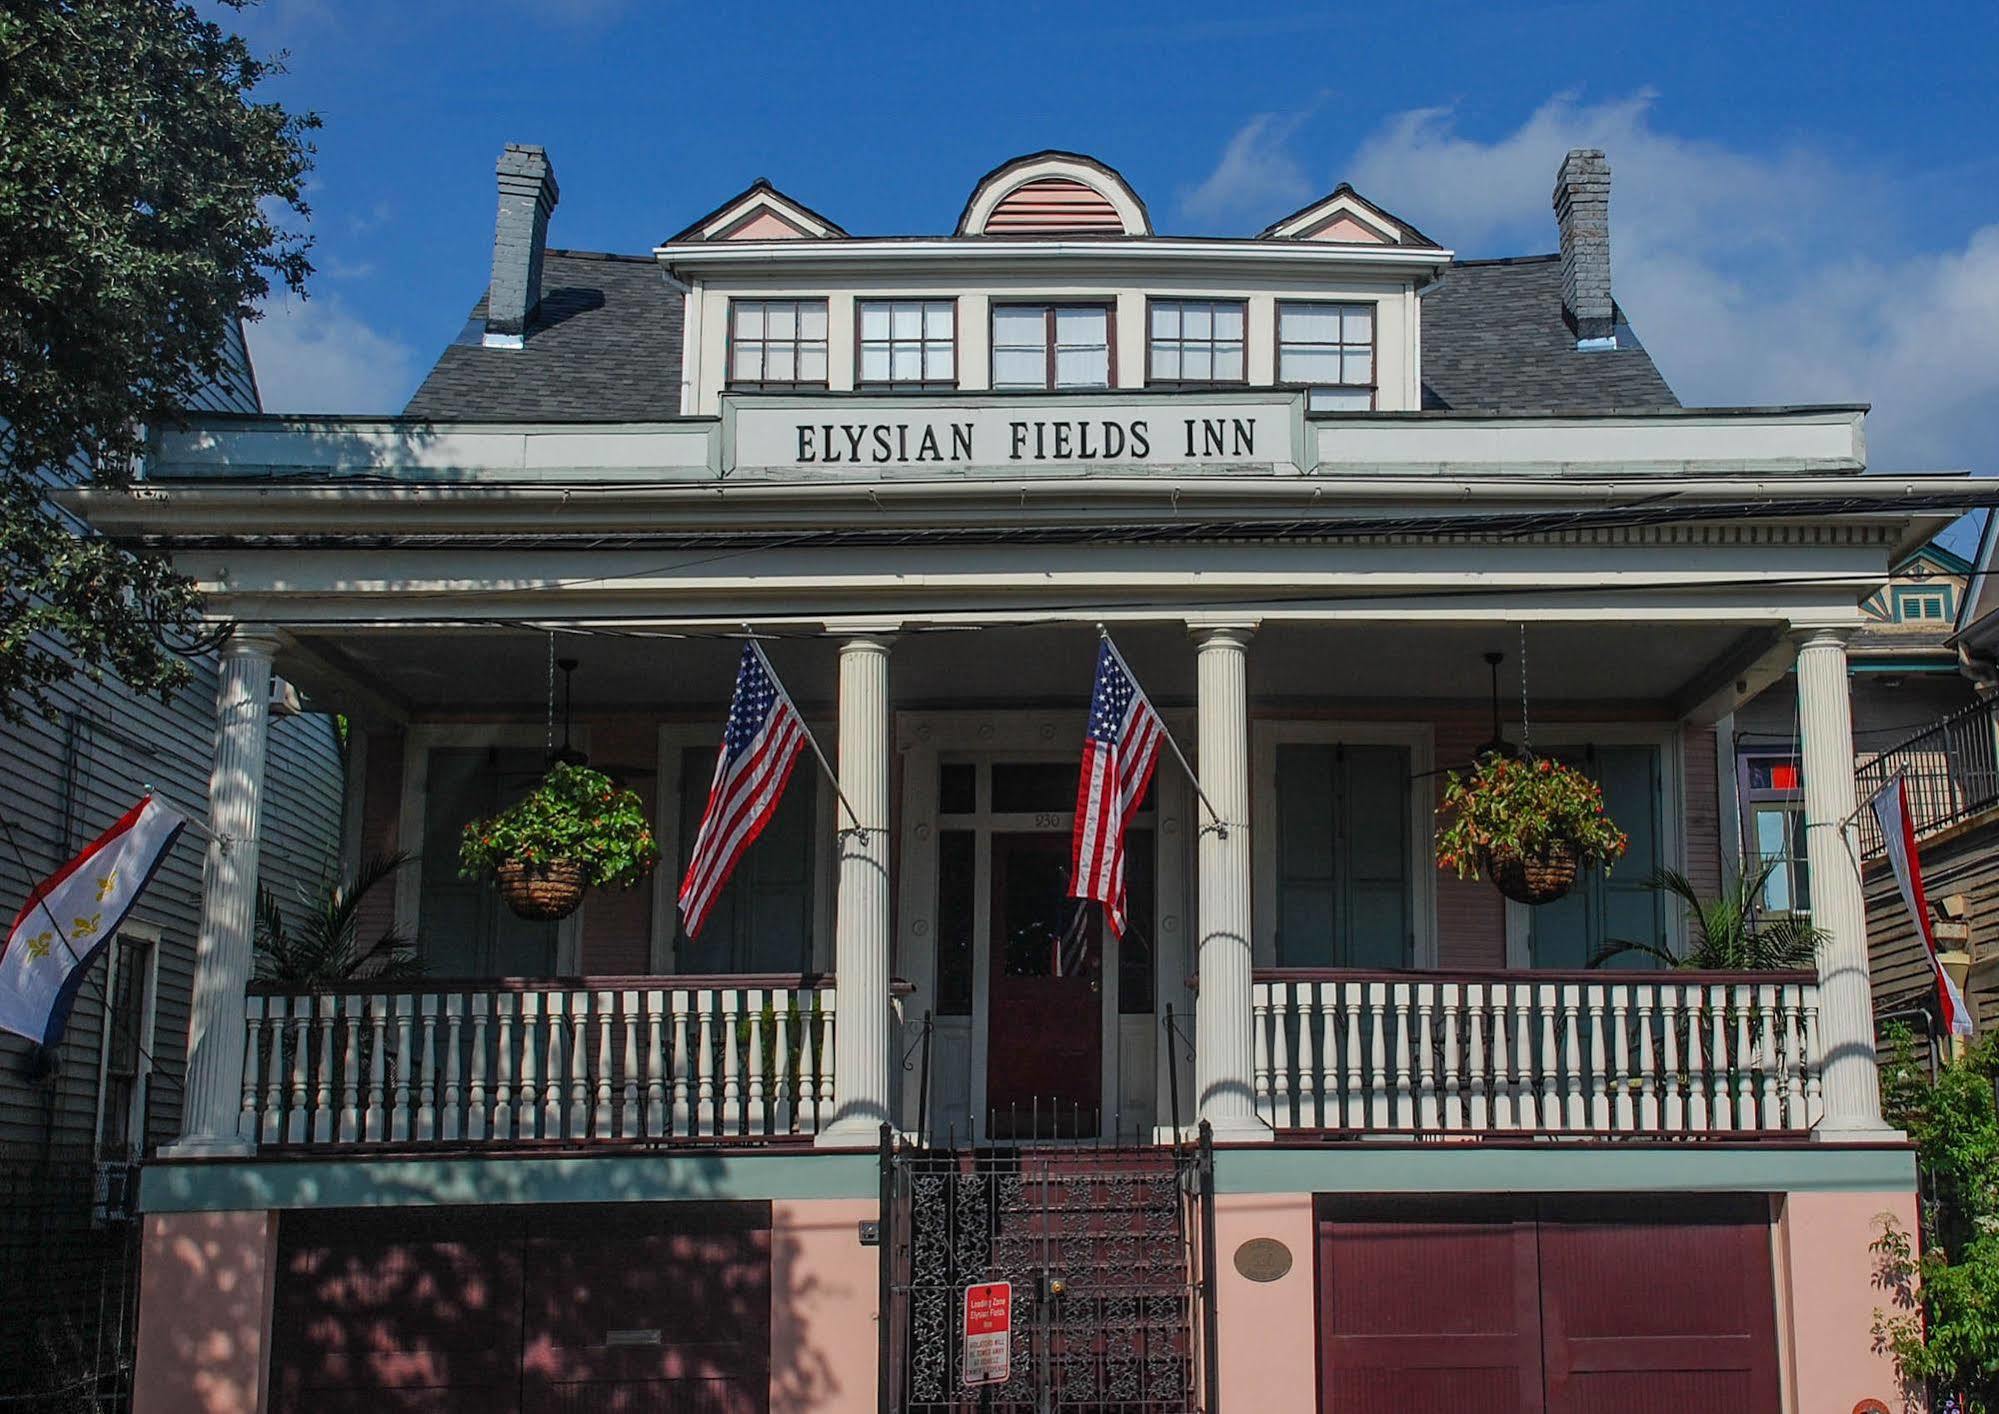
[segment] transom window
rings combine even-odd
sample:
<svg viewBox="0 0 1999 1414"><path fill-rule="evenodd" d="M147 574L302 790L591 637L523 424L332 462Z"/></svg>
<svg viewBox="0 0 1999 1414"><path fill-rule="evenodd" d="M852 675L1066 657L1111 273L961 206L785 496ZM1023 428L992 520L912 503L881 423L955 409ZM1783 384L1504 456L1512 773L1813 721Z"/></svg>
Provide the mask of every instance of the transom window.
<svg viewBox="0 0 1999 1414"><path fill-rule="evenodd" d="M1244 349L1245 305L1240 301L1157 299L1150 302L1150 382L1192 384L1244 381L1245 375Z"/></svg>
<svg viewBox="0 0 1999 1414"><path fill-rule="evenodd" d="M860 382L865 385L892 388L955 387L955 306L952 300L864 301L860 303Z"/></svg>
<svg viewBox="0 0 1999 1414"><path fill-rule="evenodd" d="M1340 304L1309 302L1281 302L1277 309L1278 341L1278 383L1308 389L1308 409L1315 411L1370 410L1374 403L1374 307L1370 304Z"/></svg>
<svg viewBox="0 0 1999 1414"><path fill-rule="evenodd" d="M730 385L737 388L780 389L827 386L827 302L820 300L734 300L731 306L731 338Z"/></svg>
<svg viewBox="0 0 1999 1414"><path fill-rule="evenodd" d="M1001 304L993 306L993 388L1002 390L1101 389L1111 386L1110 310L1104 305L1033 305Z"/></svg>

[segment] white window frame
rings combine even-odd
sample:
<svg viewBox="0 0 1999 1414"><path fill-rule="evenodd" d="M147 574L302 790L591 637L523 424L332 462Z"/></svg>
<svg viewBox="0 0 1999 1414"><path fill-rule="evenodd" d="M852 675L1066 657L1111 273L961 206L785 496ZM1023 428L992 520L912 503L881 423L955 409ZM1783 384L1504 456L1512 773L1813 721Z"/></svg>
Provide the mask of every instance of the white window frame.
<svg viewBox="0 0 1999 1414"><path fill-rule="evenodd" d="M1534 725L1532 732L1535 749L1598 745L1636 745L1656 747L1660 750L1662 866L1685 872L1688 866L1685 820L1685 762L1684 739L1681 723L1559 723ZM1508 968L1531 973L1531 907L1508 899L1505 904L1506 955ZM1666 940L1675 953L1683 951L1686 941L1686 919L1671 899L1665 901ZM1506 736L1517 741L1517 728L1508 728Z"/></svg>
<svg viewBox="0 0 1999 1414"><path fill-rule="evenodd" d="M547 725L484 723L460 724L415 724L405 730L403 772L398 847L411 858L396 874L396 927L414 947L420 935L423 824L426 812L428 757L434 749L547 749ZM557 924L556 976L575 976L581 973L581 940L588 906L587 901ZM572 729L572 744L587 751L589 728L579 726Z"/></svg>
<svg viewBox="0 0 1999 1414"><path fill-rule="evenodd" d="M677 906L680 882L678 871L683 845L680 826L685 798L690 792L703 801L713 781L709 775L683 780L682 761L688 749L705 750L711 757L719 748L719 731L713 722L660 724L657 735L658 756L654 832L661 862L653 874L653 910L649 952L651 971L662 975L674 973ZM839 843L836 826L836 793L829 781L820 780L815 799L814 835L817 842L813 881L811 969L822 973L834 970L833 928ZM824 774L809 746L794 767L793 785L799 773ZM832 724L823 720L808 720L807 725L817 739L831 740L837 732Z"/></svg>
<svg viewBox="0 0 1999 1414"><path fill-rule="evenodd" d="M1252 965L1258 967L1276 966L1275 931L1277 908L1277 805L1276 762L1279 745L1387 745L1407 748L1410 762L1409 849L1411 966L1416 969L1435 969L1439 953L1436 920L1436 872L1431 845L1435 834L1436 799L1434 726L1429 723L1266 719L1252 721L1251 835L1253 863Z"/></svg>
<svg viewBox="0 0 1999 1414"><path fill-rule="evenodd" d="M126 921L113 936L107 952L99 1046L93 1126L93 1148L99 1160L124 1157L104 1153L104 1128L113 1028L112 1008L115 1002L119 968L125 951L124 942L127 938L145 943L145 977L142 984L140 1019L132 1093L128 1099L127 1134L134 1137L133 1150L143 1153L148 1137L145 1131L147 1100L152 1077L157 1027L159 965L163 934L157 925Z"/></svg>

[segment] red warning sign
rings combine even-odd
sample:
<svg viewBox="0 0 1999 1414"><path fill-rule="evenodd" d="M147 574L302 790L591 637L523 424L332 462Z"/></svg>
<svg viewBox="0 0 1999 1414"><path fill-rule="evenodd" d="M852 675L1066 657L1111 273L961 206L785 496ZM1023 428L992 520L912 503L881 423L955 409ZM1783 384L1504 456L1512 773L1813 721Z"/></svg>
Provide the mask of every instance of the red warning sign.
<svg viewBox="0 0 1999 1414"><path fill-rule="evenodd" d="M1011 1283L994 1282L969 1286L965 1292L963 1384L972 1387L1005 1383L1010 1376L1011 1324Z"/></svg>

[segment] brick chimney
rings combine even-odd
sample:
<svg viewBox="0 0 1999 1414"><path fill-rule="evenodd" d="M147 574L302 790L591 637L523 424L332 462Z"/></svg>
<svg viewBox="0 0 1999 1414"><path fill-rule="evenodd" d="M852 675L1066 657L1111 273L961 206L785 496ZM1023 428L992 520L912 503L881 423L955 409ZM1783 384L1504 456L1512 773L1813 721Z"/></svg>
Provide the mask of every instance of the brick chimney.
<svg viewBox="0 0 1999 1414"><path fill-rule="evenodd" d="M498 209L484 344L490 347L523 348L528 321L539 304L548 219L560 198L552 167L542 146L509 143L497 161Z"/></svg>
<svg viewBox="0 0 1999 1414"><path fill-rule="evenodd" d="M1578 350L1615 348L1615 318L1612 300L1609 225L1610 168L1601 149L1573 149L1567 154L1558 172L1552 199L1559 227L1564 307L1577 337Z"/></svg>

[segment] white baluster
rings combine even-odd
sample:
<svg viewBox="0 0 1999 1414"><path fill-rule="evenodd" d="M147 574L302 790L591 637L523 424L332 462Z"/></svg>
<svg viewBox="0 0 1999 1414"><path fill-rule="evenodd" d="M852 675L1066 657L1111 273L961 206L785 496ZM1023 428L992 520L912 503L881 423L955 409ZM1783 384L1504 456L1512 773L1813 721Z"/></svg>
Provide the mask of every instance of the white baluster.
<svg viewBox="0 0 1999 1414"><path fill-rule="evenodd" d="M1784 1128L1793 1130L1804 1129L1806 1124L1804 1097L1804 1068L1800 1048L1799 1010L1801 989L1795 984L1787 984L1782 989L1784 1094Z"/></svg>
<svg viewBox="0 0 1999 1414"><path fill-rule="evenodd" d="M1657 988L1660 1002L1660 1036L1663 1054L1659 1087L1662 1099L1661 1126L1664 1131L1678 1133L1689 1127L1685 1107L1685 1091L1682 1084L1682 1062L1679 1045L1679 988L1671 985L1663 985Z"/></svg>
<svg viewBox="0 0 1999 1414"><path fill-rule="evenodd" d="M1760 1127L1765 1130L1777 1131L1784 1128L1781 1101L1783 1087L1779 1064L1777 1027L1779 1022L1776 1000L1777 992L1775 985L1765 983L1758 989L1758 1052L1762 1087L1760 1110Z"/></svg>
<svg viewBox="0 0 1999 1414"><path fill-rule="evenodd" d="M265 1091L261 1117L261 1142L275 1145L283 1136L283 1095L285 1078L284 1045L290 998L273 995L265 998L264 1043Z"/></svg>
<svg viewBox="0 0 1999 1414"><path fill-rule="evenodd" d="M1370 1026L1369 1057L1369 1128L1376 1131L1389 1129L1391 1123L1387 1026L1387 986L1382 983L1367 983Z"/></svg>
<svg viewBox="0 0 1999 1414"><path fill-rule="evenodd" d="M1277 1124L1273 1099L1274 1091L1272 1075L1272 1047L1270 1035L1271 997L1272 983L1252 983L1253 1052L1253 1083L1256 1112L1274 1129Z"/></svg>
<svg viewBox="0 0 1999 1414"><path fill-rule="evenodd" d="M468 999L471 1017L469 1081L466 1093L464 1136L475 1141L483 1141L488 1135L487 1045L489 1007L492 1000L483 991L472 993ZM499 1108L504 1110L505 1102L500 1100Z"/></svg>
<svg viewBox="0 0 1999 1414"><path fill-rule="evenodd" d="M662 990L647 990L644 994L647 1049L645 1133L649 1138L665 1134L668 1121L665 1052L663 1041L665 994Z"/></svg>
<svg viewBox="0 0 1999 1414"><path fill-rule="evenodd" d="M1341 983L1342 1009L1345 1020L1345 1086L1346 1127L1354 1133L1367 1130L1366 1087L1362 1045L1363 985L1356 982Z"/></svg>
<svg viewBox="0 0 1999 1414"><path fill-rule="evenodd" d="M1265 989L1271 999L1267 1011L1270 1030L1269 1045L1268 1105L1262 1108L1265 1120L1274 1129L1294 1127L1290 1103L1290 1039L1292 1018L1290 990L1288 984L1280 983ZM1259 1025L1259 1042L1262 1038L1262 1029Z"/></svg>
<svg viewBox="0 0 1999 1414"><path fill-rule="evenodd" d="M1564 1042L1563 1052L1567 1101L1565 1125L1572 1131L1584 1131L1590 1127L1584 1088L1588 1065L1579 1038L1582 1003L1582 989L1574 984L1562 987L1562 1031Z"/></svg>
<svg viewBox="0 0 1999 1414"><path fill-rule="evenodd" d="M364 1140L381 1142L387 1135L385 1107L387 1096L385 1082L388 1041L387 1030L389 999L382 994L370 994L367 1005L369 1046L368 1067L368 1082L364 1119Z"/></svg>
<svg viewBox="0 0 1999 1414"><path fill-rule="evenodd" d="M1605 987L1592 986L1589 990L1591 1049L1597 1070L1592 1091L1593 1126L1600 1132L1614 1128L1620 1132L1628 1132L1632 1126L1633 1103L1630 1080L1628 1036L1626 1032L1628 987L1622 983Z"/></svg>
<svg viewBox="0 0 1999 1414"><path fill-rule="evenodd" d="M1460 1043L1464 989L1454 982L1439 986L1443 1024L1443 1104L1441 1124L1445 1131L1454 1132L1463 1129L1463 1081L1464 1067L1461 1062Z"/></svg>
<svg viewBox="0 0 1999 1414"><path fill-rule="evenodd" d="M1394 1026L1394 1100L1392 1125L1401 1129L1414 1129L1416 1118L1414 1103L1414 1068L1412 1050L1414 1010L1409 984L1393 983L1391 1015Z"/></svg>
<svg viewBox="0 0 1999 1414"><path fill-rule="evenodd" d="M745 1062L747 1072L746 1099L746 1132L753 1134L767 1133L766 1084L766 1061L764 1049L763 1015L764 993L756 988L746 992L745 1007L748 1023Z"/></svg>
<svg viewBox="0 0 1999 1414"><path fill-rule="evenodd" d="M640 1137L644 1132L643 1118L640 1108L641 1091L638 1040L639 1020L638 1015L639 993L635 991L621 992L619 1000L622 1024L622 1081L618 1131L621 1138Z"/></svg>
<svg viewBox="0 0 1999 1414"><path fill-rule="evenodd" d="M1503 1026L1495 1028L1493 1035L1502 1048L1497 1056L1488 1051L1486 1025L1486 1001L1488 989L1484 984L1473 983L1465 986L1467 1039L1468 1044L1466 1065L1468 1096L1466 1127L1474 1132L1503 1127L1497 1116L1497 1096L1489 1081L1494 1071L1503 1069Z"/></svg>
<svg viewBox="0 0 1999 1414"><path fill-rule="evenodd" d="M1416 1014L1417 1107L1414 1119L1418 1128L1426 1132L1434 1132L1438 1125L1437 1080L1433 1042L1435 984L1425 982L1412 985Z"/></svg>
<svg viewBox="0 0 1999 1414"><path fill-rule="evenodd" d="M733 1100L735 1055L733 1016L723 993L711 990L702 992L700 1062L703 1067L702 1106L704 1132L711 1135L735 1134L734 1115L729 1103ZM714 1034L718 1023L726 1033L720 1039ZM726 1055L718 1056L717 1039Z"/></svg>
<svg viewBox="0 0 1999 1414"><path fill-rule="evenodd" d="M1643 1132L1655 1132L1659 1127L1659 1106L1655 1057L1654 1015L1660 991L1656 984L1648 983L1636 990L1639 1002L1638 1020L1639 1024L1638 1049L1639 1097L1636 1127Z"/></svg>
<svg viewBox="0 0 1999 1414"><path fill-rule="evenodd" d="M314 1142L324 1144L333 1141L336 1121L335 1100L335 1066L336 1044L335 1019L338 1008L338 998L330 994L321 994L316 1000L315 1008L320 1021L319 1052L315 1069L316 1081L312 1135Z"/></svg>
<svg viewBox="0 0 1999 1414"><path fill-rule="evenodd" d="M581 991L569 994L567 1001L570 1018L567 1061L569 1082L568 1137L579 1141L590 1137L591 1072L588 1045L588 1025L591 995Z"/></svg>
<svg viewBox="0 0 1999 1414"><path fill-rule="evenodd" d="M780 989L771 993L772 1021L772 1067L771 1072L772 1132L781 1135L793 1133L794 1081L792 1070L792 1034L798 1023L797 1009L804 994L802 990Z"/></svg>
<svg viewBox="0 0 1999 1414"><path fill-rule="evenodd" d="M819 1055L819 1101L818 1124L830 1123L833 1113L835 1089L834 1060L837 1054L833 1043L838 1029L837 1014L837 987L827 986L821 994L821 1009L823 1024Z"/></svg>
<svg viewBox="0 0 1999 1414"><path fill-rule="evenodd" d="M1539 1006L1542 1034L1538 1066L1541 1079L1541 1124L1544 1129L1557 1130L1565 1126L1561 1101L1562 1053L1558 1039L1561 1013L1559 989L1551 984L1539 988Z"/></svg>
<svg viewBox="0 0 1999 1414"><path fill-rule="evenodd" d="M1319 1051L1320 1072L1317 1086L1318 1124L1327 1129L1337 1128L1341 1121L1339 1038L1340 1016L1337 983L1323 982L1315 985L1316 1007L1323 1026Z"/></svg>
<svg viewBox="0 0 1999 1414"><path fill-rule="evenodd" d="M515 1137L522 1140L532 1139L540 1133L538 1122L540 1093L541 1017L545 994L529 991L518 995L520 1044L519 1081L516 1094Z"/></svg>
<svg viewBox="0 0 1999 1414"><path fill-rule="evenodd" d="M244 999L246 1020L244 1036L244 1055L242 1091L238 1119L238 1135L254 1144L259 1139L261 1120L258 1101L261 1071L258 1063L260 1037L265 1034L265 1019L268 1013L267 1002L271 999L259 994L247 994Z"/></svg>
<svg viewBox="0 0 1999 1414"><path fill-rule="evenodd" d="M459 1139L463 1132L463 1109L465 1104L464 1071L465 1065L463 1024L466 1000L464 993L454 990L440 998L444 1019L444 1039L445 1054L443 1086L439 1101L439 1137L447 1142Z"/></svg>
<svg viewBox="0 0 1999 1414"><path fill-rule="evenodd" d="M521 1009L519 996L502 991L494 993L492 1000L495 1019L494 1080L491 1137L502 1142L516 1136L516 1094L515 1045L516 1018Z"/></svg>
<svg viewBox="0 0 1999 1414"><path fill-rule="evenodd" d="M1710 1049L1707 1066L1713 1091L1710 1113L1713 1128L1724 1131L1736 1129L1730 1085L1730 1060L1727 1032L1727 988L1715 984L1706 989L1706 999L1709 1010Z"/></svg>
<svg viewBox="0 0 1999 1414"><path fill-rule="evenodd" d="M675 1137L686 1137L695 1133L691 1107L691 1054L689 1020L690 994L676 989L672 994L673 1054L672 1058L673 1072L671 1132Z"/></svg>
<svg viewBox="0 0 1999 1414"><path fill-rule="evenodd" d="M1707 1058L1709 1029L1707 1019L1705 987L1690 984L1684 993L1686 1050L1684 1059L1686 1100L1686 1127L1691 1132L1707 1132L1713 1127L1708 1098L1709 1083Z"/></svg>
<svg viewBox="0 0 1999 1414"><path fill-rule="evenodd" d="M1737 1129L1748 1130L1757 1128L1754 1074L1756 1055L1751 1035L1753 992L1747 985L1734 988L1736 1032L1735 1062L1737 1081Z"/></svg>
<svg viewBox="0 0 1999 1414"><path fill-rule="evenodd" d="M1297 1122L1302 1129L1315 1130L1320 1129L1315 1030L1318 1024L1318 1014L1315 1002L1316 988L1310 981L1297 984L1294 1007L1297 1022L1296 1087Z"/></svg>
<svg viewBox="0 0 1999 1414"><path fill-rule="evenodd" d="M612 1108L614 1057L612 1034L613 994L601 991L595 994L594 1004L598 1023L596 1052L593 1065L594 1085L591 1137L601 1140L613 1138Z"/></svg>
<svg viewBox="0 0 1999 1414"><path fill-rule="evenodd" d="M303 1144L308 1137L309 1111L311 1103L311 1083L309 1078L311 1027L314 998L302 994L293 1000L290 1032L292 1049L291 1080L287 1102L286 1135L288 1144Z"/></svg>
<svg viewBox="0 0 1999 1414"><path fill-rule="evenodd" d="M1805 1043L1804 1056L1806 1083L1806 1129L1815 1126L1824 1114L1823 1075L1818 1000L1818 989L1815 985L1806 991L1807 1000L1804 1006Z"/></svg>
<svg viewBox="0 0 1999 1414"><path fill-rule="evenodd" d="M800 992L798 1091L796 1105L798 1132L805 1134L816 1133L819 1126L817 1062L818 1007L823 994L807 989Z"/></svg>
<svg viewBox="0 0 1999 1414"><path fill-rule="evenodd" d="M362 998L356 994L341 997L342 1072L341 1103L338 1127L339 1142L346 1144L358 1142L362 1133L361 1122L360 1062L365 1019Z"/></svg>
<svg viewBox="0 0 1999 1414"><path fill-rule="evenodd" d="M565 991L552 991L542 995L545 1051L542 1070L541 1139L557 1139L565 1137L563 1118L566 1093L567 1016L570 998Z"/></svg>
<svg viewBox="0 0 1999 1414"><path fill-rule="evenodd" d="M412 1091L411 1073L416 1060L412 1042L414 998L407 994L401 994L394 999L397 1041L395 1055L394 1109L391 1118L391 1138L398 1142L407 1142L410 1136L410 1110Z"/></svg>
<svg viewBox="0 0 1999 1414"><path fill-rule="evenodd" d="M420 999L419 1046L421 1061L420 1082L414 1136L419 1142L438 1138L437 1089L438 995L426 992ZM455 1047L451 1058L455 1062Z"/></svg>

